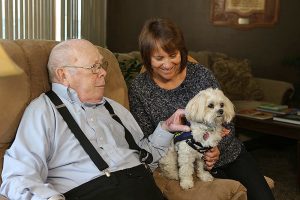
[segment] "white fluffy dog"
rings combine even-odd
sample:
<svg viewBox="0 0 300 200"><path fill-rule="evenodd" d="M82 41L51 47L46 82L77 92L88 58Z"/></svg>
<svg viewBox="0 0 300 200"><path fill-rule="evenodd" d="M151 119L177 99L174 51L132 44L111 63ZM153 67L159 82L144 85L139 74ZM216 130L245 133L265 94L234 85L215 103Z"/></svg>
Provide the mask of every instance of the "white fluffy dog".
<svg viewBox="0 0 300 200"><path fill-rule="evenodd" d="M218 146L217 145L222 138L221 133L223 123L229 123L234 116L234 107L230 100L225 96L221 90L209 88L208 89L201 91L193 98L189 101L185 109L187 122L190 123L191 132L186 132L175 134L174 140L165 156L160 160L159 164L163 175L171 179L180 180L180 186L184 189L188 189L194 186L193 178L194 168L194 161L197 165L197 176L203 181L212 181L213 177L209 172L204 169L205 165L204 161L201 159L205 151L212 147Z"/></svg>

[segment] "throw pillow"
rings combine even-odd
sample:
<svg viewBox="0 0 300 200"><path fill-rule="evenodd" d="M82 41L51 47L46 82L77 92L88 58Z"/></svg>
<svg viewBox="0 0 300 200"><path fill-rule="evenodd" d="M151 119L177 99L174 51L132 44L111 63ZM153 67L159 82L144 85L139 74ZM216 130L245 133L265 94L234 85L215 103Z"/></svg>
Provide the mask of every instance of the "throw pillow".
<svg viewBox="0 0 300 200"><path fill-rule="evenodd" d="M142 66L142 62L139 53L135 52L130 52L132 53L115 53L115 55L117 59L123 75L126 82L127 87L129 87L131 82L140 72Z"/></svg>
<svg viewBox="0 0 300 200"><path fill-rule="evenodd" d="M263 92L260 88L256 81L254 80L251 72L251 68L248 59L238 59L227 57L221 57L217 56L217 57L212 58L213 62L211 69L215 76L219 82L226 95L232 100L263 100Z"/></svg>
<svg viewBox="0 0 300 200"><path fill-rule="evenodd" d="M193 51L189 51L189 54L201 64L210 69L220 84L222 89L227 96L232 100L263 100L263 92L256 81L252 76L250 62L246 59L238 59L230 57L225 54L217 52L203 51L199 51L197 52Z"/></svg>

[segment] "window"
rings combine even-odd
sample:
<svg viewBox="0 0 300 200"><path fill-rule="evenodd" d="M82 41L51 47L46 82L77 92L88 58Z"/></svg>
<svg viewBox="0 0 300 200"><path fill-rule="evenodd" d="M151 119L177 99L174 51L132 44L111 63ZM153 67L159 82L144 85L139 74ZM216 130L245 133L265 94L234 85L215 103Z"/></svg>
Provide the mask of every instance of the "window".
<svg viewBox="0 0 300 200"><path fill-rule="evenodd" d="M71 38L84 38L98 45L105 46L106 34L106 0L91 0L87 1L81 0L0 0L1 4L0 13L0 38L7 39L44 39L57 40L59 41Z"/></svg>

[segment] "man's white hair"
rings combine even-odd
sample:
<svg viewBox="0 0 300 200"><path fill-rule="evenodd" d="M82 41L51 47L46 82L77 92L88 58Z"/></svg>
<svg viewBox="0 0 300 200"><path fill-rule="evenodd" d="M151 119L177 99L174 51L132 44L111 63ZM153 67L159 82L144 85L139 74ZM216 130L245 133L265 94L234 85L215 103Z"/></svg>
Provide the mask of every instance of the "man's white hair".
<svg viewBox="0 0 300 200"><path fill-rule="evenodd" d="M71 39L62 42L56 45L52 50L49 57L48 63L48 67L49 77L51 82L57 82L57 79L55 73L56 68L71 65L71 66L75 64L78 59L82 56L84 56L84 52L89 48L94 48L97 52L97 48L90 42L86 40L82 39ZM100 58L100 54L99 52L99 56Z"/></svg>

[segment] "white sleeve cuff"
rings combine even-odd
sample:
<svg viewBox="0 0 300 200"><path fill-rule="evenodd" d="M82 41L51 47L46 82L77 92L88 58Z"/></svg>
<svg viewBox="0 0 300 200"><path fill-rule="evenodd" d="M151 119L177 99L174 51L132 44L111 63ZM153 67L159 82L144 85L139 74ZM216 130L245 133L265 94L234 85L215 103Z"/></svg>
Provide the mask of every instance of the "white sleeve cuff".
<svg viewBox="0 0 300 200"><path fill-rule="evenodd" d="M65 200L65 197L61 194L57 195L55 195L49 198L48 200Z"/></svg>
<svg viewBox="0 0 300 200"><path fill-rule="evenodd" d="M150 141L154 144L156 144L160 146L163 146L168 147L170 145L170 141L171 141L174 135L171 133L163 129L162 128L161 126L162 122L160 122L153 133L149 137Z"/></svg>

